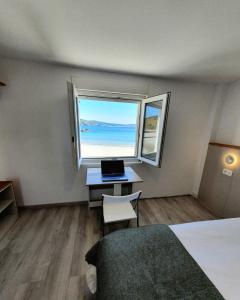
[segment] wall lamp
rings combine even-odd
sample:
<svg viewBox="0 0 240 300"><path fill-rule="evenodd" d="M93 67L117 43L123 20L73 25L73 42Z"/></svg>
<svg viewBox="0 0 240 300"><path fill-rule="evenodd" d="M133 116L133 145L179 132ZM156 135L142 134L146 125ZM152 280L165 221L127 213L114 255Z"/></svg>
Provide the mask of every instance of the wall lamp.
<svg viewBox="0 0 240 300"><path fill-rule="evenodd" d="M224 156L224 163L226 166L233 167L237 166L238 162L238 156L236 154L232 153L226 153Z"/></svg>
<svg viewBox="0 0 240 300"><path fill-rule="evenodd" d="M226 164L232 165L234 163L235 159L233 155L230 154L226 156L225 159Z"/></svg>

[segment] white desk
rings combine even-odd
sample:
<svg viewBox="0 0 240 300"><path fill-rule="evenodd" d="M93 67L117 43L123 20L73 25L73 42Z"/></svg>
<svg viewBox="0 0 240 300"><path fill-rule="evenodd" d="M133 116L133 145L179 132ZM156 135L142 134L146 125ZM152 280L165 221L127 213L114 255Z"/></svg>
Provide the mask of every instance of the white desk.
<svg viewBox="0 0 240 300"><path fill-rule="evenodd" d="M139 177L131 167L125 167L125 174L128 179L128 181L118 181L104 182L102 181L101 168L87 168L86 184L89 188L89 207L101 206L101 199L96 200L92 199L91 198L91 190L94 189L100 189L100 190L110 186L111 184L113 187L113 195L117 196L122 195L122 185L126 185L127 184L131 186L132 188L132 184L135 183L143 182L142 178Z"/></svg>

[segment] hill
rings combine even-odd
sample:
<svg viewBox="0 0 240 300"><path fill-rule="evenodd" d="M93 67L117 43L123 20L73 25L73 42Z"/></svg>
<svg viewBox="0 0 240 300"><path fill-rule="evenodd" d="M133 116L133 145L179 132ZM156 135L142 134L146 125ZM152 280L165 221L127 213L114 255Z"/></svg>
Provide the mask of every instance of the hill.
<svg viewBox="0 0 240 300"><path fill-rule="evenodd" d="M110 127L108 126L117 127L127 127L131 126L135 127L135 124L125 124L111 123L105 122L94 120L88 120L80 119L80 124L84 126L106 126Z"/></svg>
<svg viewBox="0 0 240 300"><path fill-rule="evenodd" d="M155 116L153 117L149 117L145 119L145 126L146 126L145 128L149 130L155 130L157 125L158 119L157 115L155 118Z"/></svg>

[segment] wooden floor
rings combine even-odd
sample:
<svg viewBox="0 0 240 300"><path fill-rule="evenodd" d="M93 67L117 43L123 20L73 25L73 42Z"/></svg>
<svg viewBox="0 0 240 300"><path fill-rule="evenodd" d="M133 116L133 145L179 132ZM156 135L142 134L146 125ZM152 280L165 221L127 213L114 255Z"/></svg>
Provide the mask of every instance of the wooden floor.
<svg viewBox="0 0 240 300"><path fill-rule="evenodd" d="M83 206L74 206L70 207L52 208L35 210L27 209L22 210L19 218L2 237L0 241L0 300L6 300L26 299L43 300L54 299L58 300L63 299L69 299L73 300L78 299L93 299L88 291L85 280L85 275L86 265L84 258L86 252L99 238L101 233L100 228L100 213L99 209L93 209L89 211L87 207ZM198 204L197 200L190 197L175 197L171 198L155 199L144 200L140 201L140 225L159 223L174 224L200 220L205 220L214 219L214 217Z"/></svg>

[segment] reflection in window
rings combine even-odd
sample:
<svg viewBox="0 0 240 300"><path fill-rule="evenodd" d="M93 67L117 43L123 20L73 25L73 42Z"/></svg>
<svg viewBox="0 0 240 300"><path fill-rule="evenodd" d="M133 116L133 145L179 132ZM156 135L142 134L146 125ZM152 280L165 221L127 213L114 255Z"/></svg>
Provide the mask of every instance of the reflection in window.
<svg viewBox="0 0 240 300"><path fill-rule="evenodd" d="M146 158L150 160L155 161L159 145L158 144L159 125L162 109L162 101L154 101L156 102L147 103L145 107L144 120L142 150L141 156Z"/></svg>

